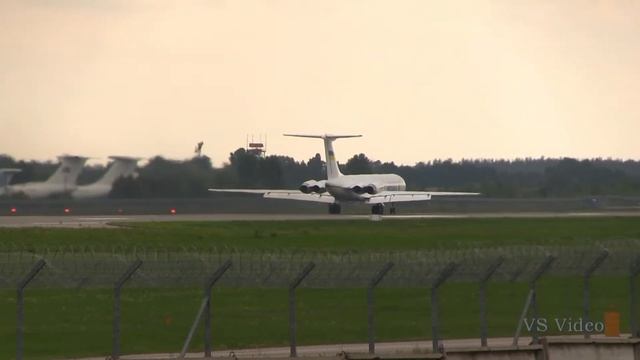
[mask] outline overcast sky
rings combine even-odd
[[[438,158],[591,157],[640,158],[640,2],[631,0],[501,1],[242,0],[146,1],[116,0],[0,0],[0,151],[18,158],[51,159],[64,152],[103,158],[111,154],[189,158],[197,141],[204,140],[204,153],[220,164],[233,150],[244,145],[247,134],[268,134],[268,153],[284,154],[303,160],[322,150],[320,141],[281,137],[283,132],[364,134],[364,138],[339,141],[335,148],[340,162],[360,151],[376,159],[406,164]]]

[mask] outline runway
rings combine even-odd
[[[445,219],[468,218],[567,218],[616,216],[631,217],[640,217],[640,211],[620,211],[610,212],[567,212],[563,213],[549,212],[490,213],[442,214],[418,214],[396,215],[340,215],[318,214],[186,214],[164,215],[126,215],[104,216],[77,216],[73,215],[47,216],[0,216],[0,227],[7,228],[26,228],[33,227],[56,228],[105,228],[114,227],[133,222],[167,222],[190,221],[310,221],[345,220],[361,220],[380,221],[410,219]]]
[[[369,345],[365,343],[356,343],[352,344],[339,344],[317,345],[297,346],[297,355],[301,357],[318,358],[322,357],[335,358],[342,352],[358,354],[367,354]],[[265,358],[284,359],[290,356],[290,347],[271,347],[265,348],[234,349],[213,351],[212,358],[248,358],[252,359]],[[376,350],[378,354],[426,354],[430,352],[432,345],[431,340],[417,340],[415,341],[381,342],[376,344]],[[152,354],[122,355],[121,360],[152,360],[177,359],[180,353],[165,353],[163,354]],[[446,348],[455,348],[462,349],[479,347],[479,339],[454,339],[441,341]],[[489,340],[491,346],[508,346],[512,344],[512,338],[493,338]],[[203,353],[188,353],[184,358],[197,359],[203,359]],[[530,344],[530,337],[522,337],[519,342],[520,346]],[[100,357],[80,358],[74,360],[103,360],[105,356]]]
[[[367,354],[369,345],[365,343],[354,343],[352,344],[334,344],[298,346],[297,353],[299,357],[316,358],[337,358],[341,352],[359,354],[358,358],[363,359],[362,355]],[[376,354],[395,355],[400,355],[399,358],[415,355],[425,355],[431,352],[432,340],[416,340],[412,341],[382,342],[376,343]],[[235,349],[212,351],[213,358],[241,358],[256,359],[260,358],[283,359],[289,358],[290,347],[271,347],[267,348]],[[480,339],[473,339],[445,339],[441,341],[445,349],[480,349]],[[165,353],[163,354],[152,354],[122,355],[121,360],[155,360],[174,359],[178,358],[179,353]],[[511,348],[514,339],[510,337],[488,338],[488,345],[493,348]],[[564,335],[562,336],[547,336],[551,339],[570,339],[579,340],[583,339],[583,335]],[[530,345],[532,339],[528,336],[524,336],[519,339],[517,346],[522,346]],[[187,353],[185,358],[192,359],[203,359],[203,353]],[[99,357],[79,358],[75,360],[103,360],[105,356]],[[593,338],[602,339],[604,335],[592,335]],[[626,333],[620,337],[626,337]]]

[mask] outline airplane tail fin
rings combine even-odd
[[[67,187],[75,187],[76,181],[82,170],[82,169],[88,158],[87,157],[67,155],[63,155],[58,157],[60,164],[58,168],[46,181],[46,183],[53,184],[61,184]]]
[[[111,185],[119,178],[125,176],[130,176],[135,174],[137,163],[141,158],[130,157],[120,156],[110,156],[109,158],[113,160],[112,164],[111,164],[106,172],[95,184],[100,184]]]
[[[298,137],[309,138],[318,138],[324,140],[325,153],[325,157],[327,173],[327,178],[332,179],[337,177],[342,176],[337,163],[333,147],[333,143],[336,139],[345,138],[361,137],[363,135],[332,135],[328,134],[322,135],[289,134],[284,134],[284,136]]]
[[[8,193],[7,189],[10,183],[13,176],[18,173],[21,172],[21,169],[9,168],[2,168],[4,169],[0,169],[0,195],[7,193]]]

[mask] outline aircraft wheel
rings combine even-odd
[[[384,205],[382,204],[375,204],[371,209],[371,213],[374,215],[383,215],[384,213]]]
[[[329,214],[340,214],[341,212],[341,208],[340,204],[335,204],[329,204]]]

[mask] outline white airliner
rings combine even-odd
[[[76,181],[87,159],[86,157],[66,155],[58,157],[60,165],[54,173],[44,182],[31,182],[11,185],[7,186],[5,191],[10,195],[21,193],[32,199],[41,198],[59,194],[69,193],[76,188]]]
[[[363,135],[311,135],[283,134],[287,136],[324,139],[327,180],[309,180],[304,182],[297,191],[283,190],[225,189],[209,189],[209,191],[218,192],[252,193],[261,194],[266,198],[286,199],[317,202],[329,204],[329,214],[337,214],[341,213],[341,202],[358,202],[372,205],[372,214],[384,214],[385,204],[390,204],[390,214],[396,214],[394,204],[400,202],[421,201],[430,200],[432,196],[445,196],[478,195],[480,193],[460,192],[443,192],[405,191],[407,185],[401,176],[394,174],[378,174],[344,175],[340,172],[333,148],[333,143],[336,139],[358,137]]]
[[[72,193],[72,197],[80,199],[104,197],[109,194],[115,181],[121,177],[130,176],[134,175],[139,158],[119,156],[110,156],[110,159],[114,160],[105,173],[100,179],[93,183],[88,185],[78,186]]]

